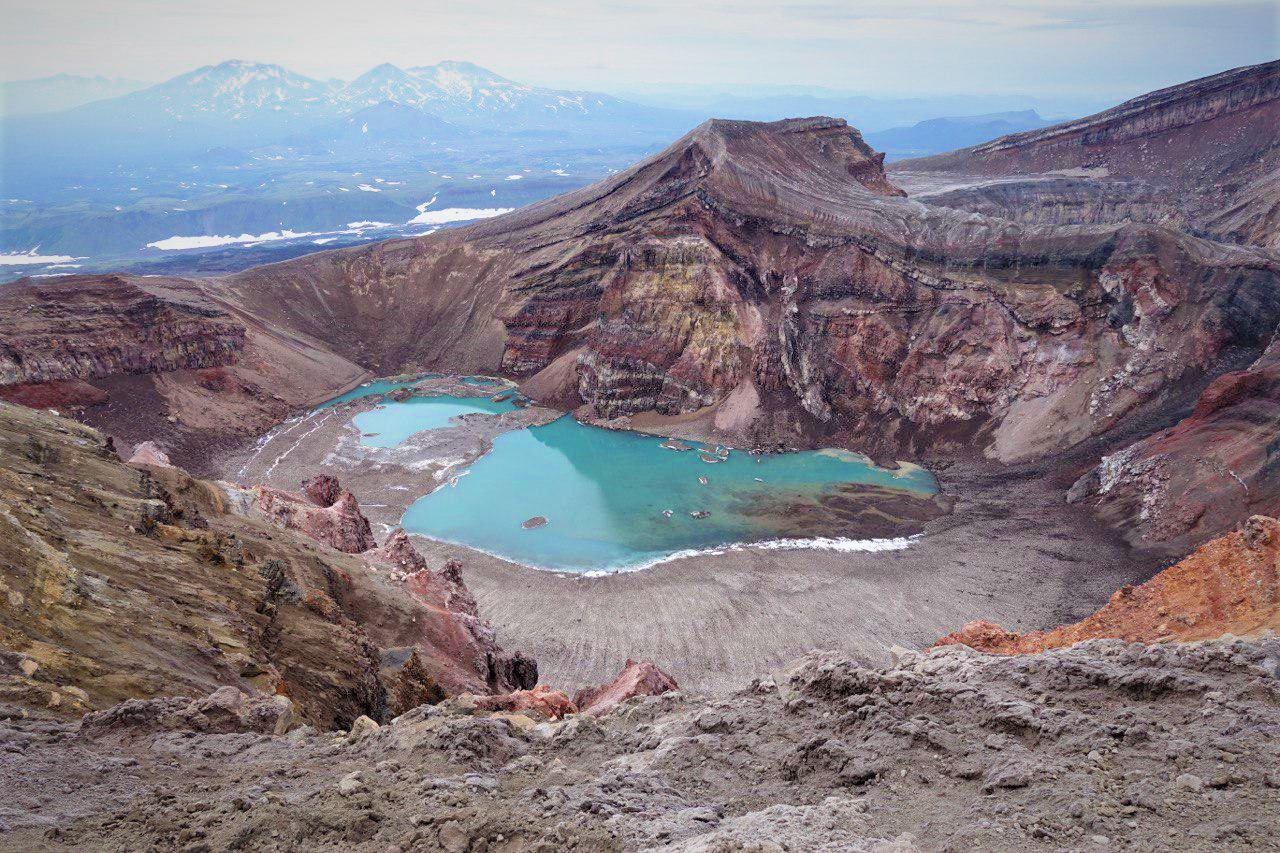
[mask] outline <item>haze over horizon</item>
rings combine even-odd
[[[48,4],[20,0],[5,5],[0,72],[4,80],[33,79],[61,73],[161,81],[200,66],[233,58],[279,64],[317,79],[350,79],[385,61],[407,68],[452,59],[472,61],[520,82],[567,88],[646,92],[676,87],[738,90],[791,86],[885,95],[1012,93],[1118,99],[1237,66],[1272,59],[1280,49],[1280,20],[1275,3],[1237,0],[1019,2],[1015,0],[909,0],[891,5],[864,1],[710,3],[697,8],[671,0],[643,3],[562,3],[552,10],[497,0],[466,4],[415,4],[402,0],[381,0],[356,6],[282,0],[267,11],[243,0],[223,2],[217,16],[152,0],[121,0],[108,8],[81,0]]]

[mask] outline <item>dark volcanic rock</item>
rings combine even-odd
[[[902,652],[890,666],[865,667],[833,654],[813,654],[793,667],[727,696],[665,695],[631,700],[626,712],[526,725],[517,712],[443,706],[416,708],[376,729],[364,721],[350,734],[296,730],[282,736],[161,732],[124,739],[16,718],[0,723],[0,776],[5,782],[6,847],[132,850],[149,848],[388,850],[751,851],[1078,850],[1251,850],[1273,848],[1280,798],[1275,731],[1280,719],[1275,669],[1280,643],[1271,639],[1148,646],[1101,640],[1027,657],[996,657],[953,646],[920,653]]]
[[[81,379],[0,385],[0,398],[15,403],[33,408],[65,411],[96,406],[108,401],[108,394]]]

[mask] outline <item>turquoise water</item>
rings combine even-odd
[[[412,397],[402,402],[389,402],[355,416],[353,423],[362,433],[362,443],[378,447],[394,447],[416,432],[447,427],[454,416],[472,413],[497,413],[514,410],[517,406],[509,399],[498,403],[486,397],[468,398],[440,395],[441,396]]]
[[[384,393],[388,393],[399,388],[410,387],[422,379],[438,376],[438,374],[425,374],[403,381],[398,382],[384,379],[375,380],[366,385],[359,386],[344,394],[327,401],[317,408],[323,409],[353,400]]]
[[[564,416],[549,424],[507,432],[495,439],[492,451],[473,463],[465,475],[414,502],[401,521],[405,529],[443,541],[470,546],[526,565],[566,571],[614,570],[649,564],[685,550],[792,537],[842,536],[839,517],[827,511],[843,483],[870,483],[932,493],[937,486],[927,471],[914,470],[897,477],[854,454],[838,451],[814,451],[758,457],[732,450],[722,462],[705,462],[699,450],[676,451],[661,447],[663,439],[638,433],[596,428]],[[512,405],[480,398],[433,397],[385,405],[355,418],[361,431],[379,434],[363,441],[380,446],[393,446],[417,430],[446,426],[449,417],[468,411],[507,411]],[[540,516],[547,522],[527,530],[522,523]],[[707,517],[694,518],[692,512],[707,512]]]
[[[505,387],[508,383],[501,379],[479,376],[472,377],[462,377],[459,381],[463,384],[480,387]]]

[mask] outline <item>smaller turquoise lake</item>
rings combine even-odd
[[[609,571],[646,566],[683,552],[712,549],[734,544],[803,537],[858,537],[841,522],[842,501],[848,501],[851,486],[869,483],[928,497],[937,489],[932,475],[914,467],[898,475],[870,464],[860,455],[842,451],[815,451],[759,456],[737,451],[689,450],[669,450],[661,437],[584,425],[567,415],[547,424],[514,430],[496,437],[491,450],[453,480],[413,503],[402,518],[404,529],[438,540],[475,548],[525,565],[570,572]],[[353,419],[367,445],[392,448],[416,432],[445,427],[457,414],[510,412],[514,404],[481,398],[433,396],[386,403]],[[539,517],[546,523],[527,528],[523,524]]]
[[[515,410],[515,406],[510,400],[499,402],[484,397],[468,398],[445,396],[412,397],[402,402],[389,402],[369,411],[358,414],[352,421],[362,434],[361,443],[378,447],[395,447],[414,433],[448,427],[451,419],[460,415],[475,413],[493,414]]]
[[[324,409],[357,399],[378,394],[388,393],[396,389],[409,387],[422,379],[434,375],[428,374],[424,376],[419,376],[400,382],[384,379],[379,379],[356,387],[346,393],[325,402],[317,408]]]

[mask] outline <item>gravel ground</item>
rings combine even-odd
[[[475,713],[465,696],[414,710],[381,727],[361,719],[348,734],[289,727],[279,698],[242,698],[229,688],[203,701],[164,699],[127,703],[74,724],[14,720],[0,726],[4,850],[343,850],[347,851],[758,850],[1254,850],[1280,847],[1280,639],[1268,637],[1159,647],[1098,640],[1036,656],[1000,658],[956,647],[900,655],[890,667],[867,669],[840,655],[812,654],[790,669],[732,694],[707,697],[678,692],[629,700],[600,718],[573,716],[561,722]]]

